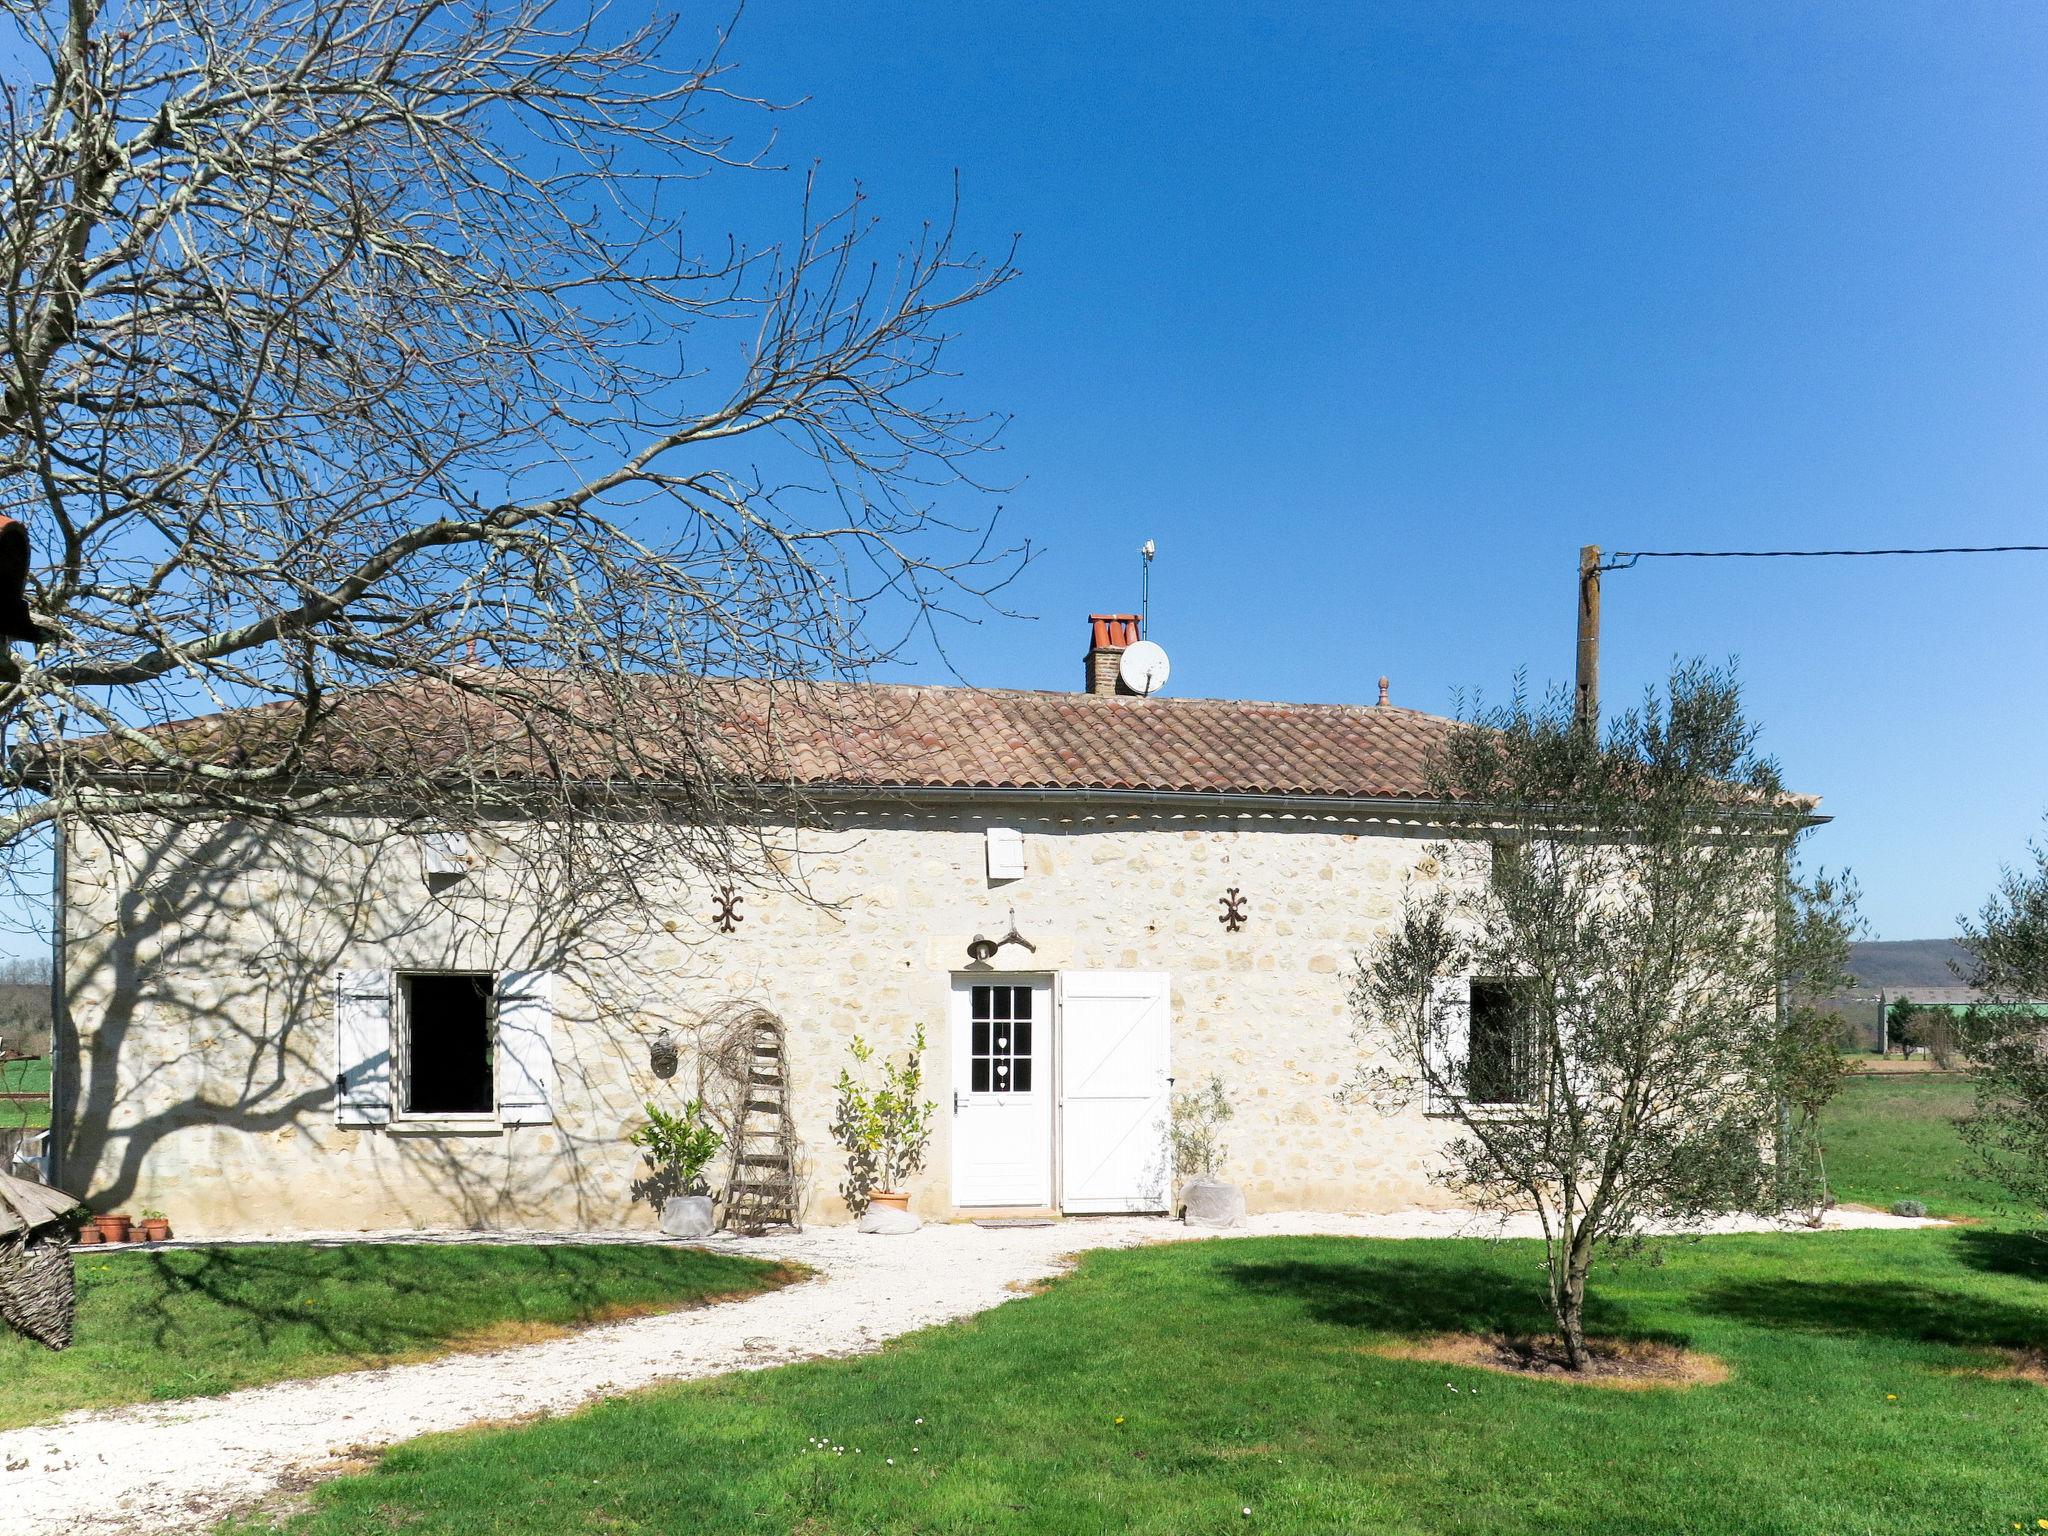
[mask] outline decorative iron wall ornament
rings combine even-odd
[[[679,1068],[679,1046],[673,1034],[667,1030],[662,1030],[649,1044],[650,1067],[656,1077],[663,1080],[673,1079]]]
[[[1219,915],[1219,922],[1225,926],[1227,931],[1234,933],[1240,930],[1247,920],[1247,899],[1241,893],[1239,887],[1231,886],[1219,901],[1225,910]]]
[[[730,934],[745,919],[737,910],[744,900],[743,895],[736,893],[730,885],[721,888],[714,900],[713,924],[723,933]]]

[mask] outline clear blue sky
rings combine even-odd
[[[1015,413],[1004,461],[1010,518],[1045,548],[1015,596],[1036,619],[955,635],[954,664],[980,685],[1074,687],[1087,611],[1134,605],[1138,544],[1157,539],[1152,632],[1173,653],[1177,693],[1366,702],[1385,671],[1397,703],[1445,711],[1457,690],[1569,679],[1576,549],[2048,541],[2048,11],[2036,5],[1479,5],[1183,6],[859,4],[753,0],[732,47],[742,87],[811,101],[781,122],[781,159],[821,163],[829,187],[860,178],[892,218],[942,208],[959,170],[968,231],[985,247],[1019,231],[1023,279],[963,323],[961,399]],[[1814,857],[1859,873],[1875,937],[1944,936],[2040,825],[2048,744],[2048,555],[1907,561],[1651,562],[1607,581],[1606,696],[1632,695],[1681,654],[1738,659],[1769,747],[1838,820],[1815,837]],[[784,177],[747,195],[778,203],[792,190]]]

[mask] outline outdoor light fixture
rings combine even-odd
[[[665,1080],[673,1078],[679,1067],[679,1049],[677,1041],[670,1031],[663,1030],[653,1038],[649,1046],[650,1067],[656,1077]]]
[[[1002,939],[991,939],[978,934],[970,941],[967,950],[970,961],[976,964],[987,964],[1001,948],[1007,945],[1016,944],[1035,954],[1037,946],[1018,931],[1013,908],[1010,915],[1010,929]]]

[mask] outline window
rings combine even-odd
[[[401,1012],[397,1055],[401,1084],[401,1113],[420,1116],[490,1114],[496,1109],[493,1013],[494,977],[476,973],[403,973],[398,977]]]
[[[1028,985],[973,985],[970,994],[970,1088],[977,1093],[1029,1093],[1032,1089],[1033,1067],[1033,988]]]
[[[1516,841],[1495,840],[1490,845],[1489,884],[1496,894],[1513,890],[1515,881],[1522,873],[1526,860],[1526,845]]]
[[[1467,1100],[1479,1104],[1525,1104],[1535,1100],[1539,1074],[1537,1068],[1537,1034],[1525,987],[1510,982],[1474,980],[1470,987],[1469,1035],[1466,1063]]]

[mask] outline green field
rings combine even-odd
[[[1662,1264],[1632,1263],[1603,1280],[1594,1321],[1602,1332],[1679,1340],[1733,1367],[1722,1385],[1628,1392],[1380,1357],[1368,1345],[1406,1335],[1541,1327],[1536,1247],[1474,1241],[1236,1240],[1095,1253],[1047,1292],[856,1360],[811,1364],[634,1394],[557,1420],[423,1440],[395,1449],[376,1471],[326,1484],[288,1528],[307,1536],[713,1531],[728,1533],[1396,1532],[1577,1533],[1997,1533],[2048,1518],[2048,1388],[1972,1373],[1999,1361],[1990,1348],[2048,1342],[2048,1250],[1991,1228],[1708,1239],[1670,1247]]]
[[[40,1095],[39,1102],[0,1098],[0,1129],[39,1129],[49,1125],[50,1062],[46,1057],[0,1062],[0,1094],[26,1093]]]
[[[1824,1119],[1824,1140],[1830,1186],[1839,1201],[1884,1208],[1901,1199],[1920,1199],[1934,1215],[1980,1218],[1998,1217],[2002,1212],[2002,1191],[1971,1174],[1965,1165],[1965,1147],[1953,1123],[1972,1109],[1972,1083],[1962,1075],[1849,1076]]]
[[[313,1376],[481,1345],[517,1343],[623,1314],[660,1311],[773,1287],[788,1273],[755,1260],[667,1246],[355,1245],[330,1247],[259,1245],[144,1251],[75,1250],[78,1308],[75,1345],[59,1354],[0,1328],[0,1428],[43,1421],[73,1409],[206,1395],[283,1379]]]

